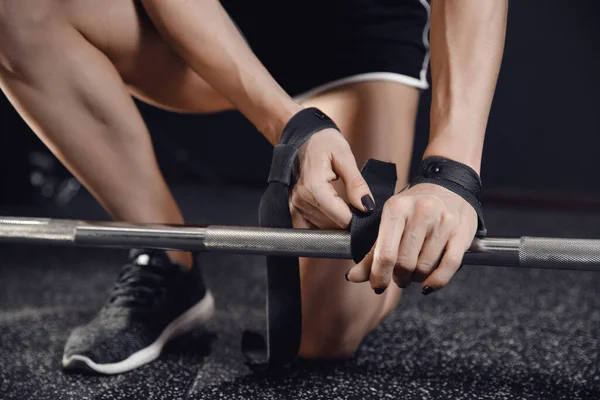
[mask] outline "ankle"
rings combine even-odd
[[[192,253],[188,252],[174,251],[168,251],[167,253],[172,262],[174,262],[182,265],[186,267],[187,269],[191,269],[193,262],[193,257]]]

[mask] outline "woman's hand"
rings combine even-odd
[[[349,271],[347,278],[353,282],[364,282],[369,281],[375,293],[381,294],[393,280],[401,289],[413,282],[422,282],[422,294],[428,294],[445,286],[460,267],[464,254],[469,248],[477,230],[477,216],[473,207],[458,195],[438,185],[424,183],[417,185],[391,197],[384,206],[377,242],[364,259]]]
[[[358,168],[353,154],[348,143],[340,132],[334,129],[325,129],[315,134],[301,147],[298,155],[297,180],[290,197],[293,210],[301,215],[309,224],[322,229],[347,229],[351,221],[352,213],[349,205],[338,194],[332,183],[340,178],[344,183],[348,199],[351,205],[358,209],[368,212],[372,211],[375,206],[372,195]]]

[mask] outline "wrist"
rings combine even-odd
[[[485,236],[486,232],[481,201],[482,187],[481,179],[478,172],[461,162],[445,157],[435,157],[429,156],[421,164],[417,174],[411,181],[411,186],[427,183],[438,185],[456,194],[472,206],[476,213],[478,218],[478,225],[477,236]]]
[[[266,113],[265,116],[257,128],[274,146],[280,142],[281,135],[285,127],[291,118],[304,108],[299,104],[291,100],[284,104],[280,104],[280,106]]]
[[[462,135],[458,136],[446,135],[440,135],[431,139],[423,155],[423,159],[436,156],[447,158],[451,160],[459,162],[468,166],[480,174],[482,156],[483,144],[478,138],[484,135],[478,135],[474,137],[471,135]]]

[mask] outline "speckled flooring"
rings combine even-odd
[[[420,399],[600,399],[600,273],[521,270],[508,268],[464,267],[445,290],[424,298],[415,287],[410,287],[396,311],[367,339],[355,359],[341,363],[299,363],[278,376],[256,376],[247,369],[239,350],[240,331],[261,322],[263,295],[262,257],[201,255],[208,281],[218,303],[217,313],[206,329],[173,341],[158,361],[121,376],[102,377],[61,372],[60,365],[62,349],[70,329],[92,317],[101,305],[127,252],[119,250],[30,247],[1,245],[0,250],[0,399]],[[600,238],[600,214],[581,213],[531,212],[523,210],[486,209],[490,235],[541,235]],[[202,189],[178,188],[175,193],[191,222],[254,225],[259,191],[224,188]],[[65,210],[3,210],[14,214],[95,219],[105,216],[84,194]]]

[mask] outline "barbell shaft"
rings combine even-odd
[[[350,233],[343,231],[243,227],[210,225],[204,226],[149,225],[114,222],[94,222],[73,220],[0,217],[0,242],[124,248],[140,248],[208,252],[328,258],[351,259]],[[600,240],[522,237],[518,238],[491,238],[475,239],[470,249],[465,255],[464,265],[515,266],[530,268],[585,270],[600,271]]]

